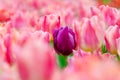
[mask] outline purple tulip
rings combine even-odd
[[[76,44],[75,39],[75,35],[73,31],[71,31],[73,30],[67,27],[63,27],[59,29],[56,29],[53,34],[54,44],[54,46],[55,50],[59,53],[57,54],[61,53],[63,55],[68,55],[73,52],[72,51],[74,48],[75,50]]]

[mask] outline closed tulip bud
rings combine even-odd
[[[49,14],[51,15],[47,15],[45,16],[40,18],[40,25],[42,30],[45,31],[52,33],[53,33],[54,29],[55,28],[59,28],[60,26],[60,16],[59,16],[55,14]]]
[[[104,30],[101,23],[99,22],[97,21],[99,21],[97,17],[93,16],[95,17],[93,17],[90,19],[86,18],[84,19],[82,24],[81,27],[80,32],[79,30],[80,42],[80,48],[84,49],[83,50],[92,52],[100,48],[102,44],[104,39],[103,34],[104,36]]]
[[[104,20],[108,26],[113,25],[115,25],[117,21],[119,18],[120,17],[118,17],[120,13],[119,14],[119,10],[118,10],[115,8],[114,8],[107,6],[102,5],[101,7],[100,5],[100,10],[103,15]]]
[[[118,37],[119,39],[120,35],[120,30],[118,26],[117,25],[115,26],[110,26],[107,30],[105,36],[105,40],[106,46],[108,51],[113,54],[117,54],[117,42],[116,41]]]
[[[54,43],[54,47],[57,52],[62,54],[63,55],[68,55],[73,52],[72,51],[74,48],[75,50],[76,44],[75,39],[75,35],[73,31],[71,31],[73,30],[67,27],[62,28],[64,27],[61,28],[56,30],[55,30],[53,34]]]
[[[21,78],[21,80],[51,80],[51,77],[53,73],[55,66],[55,60],[54,53],[52,49],[50,47],[44,40],[40,39],[31,39],[33,38],[29,39],[28,40],[22,47],[17,45],[13,47],[17,48],[14,50],[13,50],[16,55],[16,62],[19,75]]]

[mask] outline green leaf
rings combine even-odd
[[[107,52],[106,46],[104,45],[102,45],[102,52],[103,54]]]
[[[67,56],[64,56],[60,54],[58,54],[57,57],[59,67],[63,69],[64,68],[66,67],[68,63],[67,60]]]
[[[119,55],[115,56],[117,57],[118,61],[120,61],[120,56]]]

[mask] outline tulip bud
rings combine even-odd
[[[107,6],[102,5],[101,7],[100,5],[100,10],[103,15],[104,20],[108,26],[113,25],[115,25],[117,21],[119,18],[120,17],[118,17],[120,13],[119,12],[116,8],[114,8]]]
[[[80,27],[81,28],[79,32],[79,37],[80,35],[79,39],[80,37],[80,48],[81,48],[86,51],[91,51],[92,53],[95,49],[96,50],[100,48],[102,44],[104,39],[103,34],[104,36],[104,32],[103,25],[99,22],[97,21],[99,21],[97,17],[95,16],[90,19],[86,18],[83,20],[83,21],[82,25],[78,27]]]
[[[58,29],[54,31],[53,35],[54,43],[54,47],[57,52],[62,54],[63,55],[70,55],[68,54],[72,53],[72,50],[75,49],[76,45],[75,39],[75,35],[73,31],[71,31],[73,30],[67,27],[62,28],[64,27],[60,28],[62,29]]]
[[[51,80],[51,76],[52,76],[55,66],[55,59],[53,50],[52,50],[46,42],[41,39],[34,39],[30,38],[22,47],[17,45],[15,46],[13,47],[15,47],[14,52],[16,55],[16,61],[18,72],[21,78],[21,80]]]
[[[115,26],[110,26],[107,30],[105,36],[105,41],[107,49],[107,50],[113,54],[117,54],[117,46],[116,39],[120,37],[120,30],[118,26],[117,25]]]
[[[50,14],[52,15],[47,15],[43,17],[40,18],[40,22],[41,28],[43,31],[47,31],[48,32],[53,33],[54,28],[59,28],[60,26],[60,16],[59,16],[55,14]]]

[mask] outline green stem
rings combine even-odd
[[[102,45],[102,52],[103,54],[107,52],[106,46],[104,45]]]
[[[62,68],[62,69],[66,67],[68,63],[67,60],[67,56],[64,56],[60,54],[57,54],[57,62],[60,68]]]

